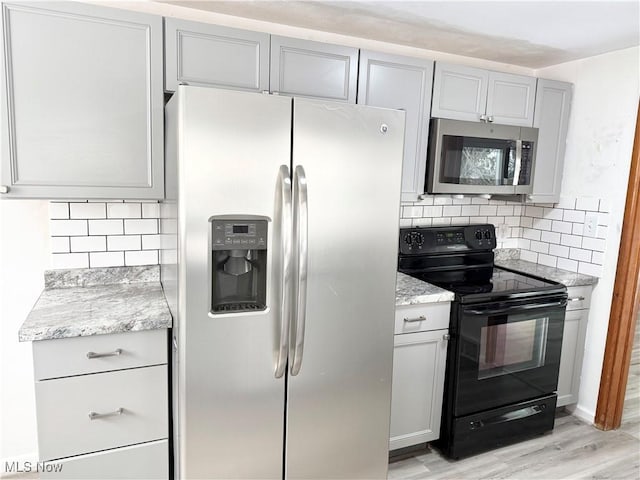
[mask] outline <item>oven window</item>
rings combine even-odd
[[[543,317],[528,320],[491,325],[481,328],[478,380],[484,379],[540,367],[544,365],[549,321],[549,317]]]

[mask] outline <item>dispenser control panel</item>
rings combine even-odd
[[[267,220],[249,220],[249,221],[225,219],[212,219],[212,250],[229,250],[233,249],[252,250],[267,250]]]

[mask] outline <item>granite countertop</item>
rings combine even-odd
[[[45,274],[45,289],[38,299],[19,331],[19,341],[32,341],[156,329],[171,328],[172,318],[159,281],[159,270],[157,266],[104,268],[98,269],[81,269],[50,271]]]
[[[408,275],[398,272],[396,283],[396,306],[453,301],[454,297],[453,293],[423,281],[414,278]]]
[[[509,259],[501,260],[495,259],[496,266],[505,268],[532,275],[560,283],[568,287],[594,285],[598,282],[598,278],[589,275],[572,272],[553,267],[546,266],[519,259]]]

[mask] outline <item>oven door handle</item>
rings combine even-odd
[[[566,307],[567,303],[567,299],[559,301],[546,303],[539,303],[515,306],[493,309],[489,308],[471,309],[464,309],[464,313],[475,315],[489,315],[506,314],[504,313],[512,314],[519,313],[519,312],[545,308],[551,308],[555,307],[557,308]]]

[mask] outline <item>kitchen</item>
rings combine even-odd
[[[136,9],[155,14],[252,31],[267,31],[272,34],[354,47],[369,51],[423,58],[488,70],[567,82],[574,84],[560,201],[552,205],[523,204],[507,200],[441,195],[403,196],[400,227],[449,225],[463,223],[494,223],[498,232],[498,247],[520,249],[521,259],[541,264],[555,260],[555,265],[600,278],[591,299],[579,399],[574,415],[593,423],[615,271],[627,176],[637,104],[637,47],[630,48],[544,68],[528,68],[436,52],[429,52],[372,41],[279,25],[193,10],[179,6],[151,3],[137,5]],[[16,344],[16,333],[42,289],[43,270],[51,268],[49,262],[62,262],[53,267],[64,268],[108,265],[158,263],[158,226],[157,204],[142,202],[124,202],[102,195],[103,201],[54,203],[42,202],[3,201],[3,230],[8,232],[2,243],[15,248],[3,247],[3,271],[21,271],[19,289],[3,278],[2,298],[16,298],[13,309],[3,315],[3,336],[3,381],[13,385],[11,395],[3,399],[3,425],[12,425],[10,443],[17,450],[4,452],[2,457],[35,452],[35,406],[27,411],[17,407],[28,399],[33,406],[33,376],[29,343]],[[583,236],[594,249],[589,249],[589,261],[569,258],[571,253],[552,255],[553,238],[545,242],[543,232],[573,235],[573,226],[585,222],[587,213],[596,214],[600,232],[606,232],[603,238]],[[63,224],[72,219],[88,224],[88,233],[70,231],[63,228],[77,228],[77,223]],[[571,232],[553,232],[553,221],[570,223]],[[142,246],[109,246],[105,243],[131,242],[130,235]],[[69,247],[58,247],[52,255],[49,242],[63,242],[65,237]],[[68,199],[50,193],[47,198]],[[62,265],[63,259],[80,263]],[[71,243],[92,242],[88,247]],[[92,197],[87,192],[84,197],[73,195],[76,199]],[[551,229],[545,230],[545,222],[551,222]],[[577,248],[559,243],[558,247]],[[52,232],[42,232],[44,225]],[[94,244],[103,241],[105,246]],[[549,217],[560,214],[562,218]]]

